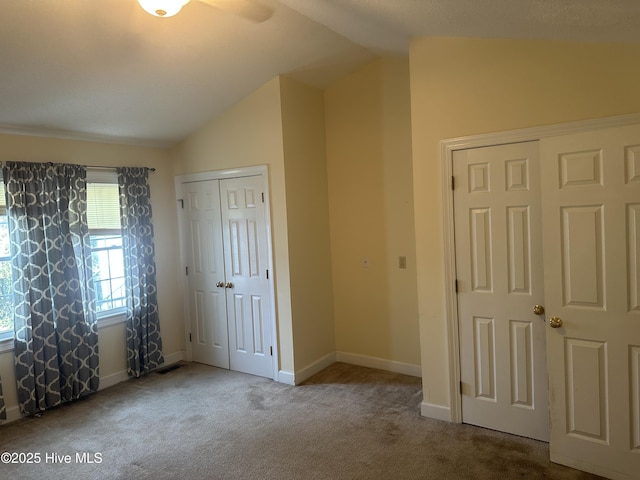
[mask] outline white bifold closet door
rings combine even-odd
[[[186,219],[184,236],[186,241],[189,308],[193,361],[267,377],[273,375],[270,311],[270,288],[268,266],[268,247],[264,197],[262,189],[263,181],[261,175],[235,178],[183,183],[184,206]]]

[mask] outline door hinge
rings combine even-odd
[[[182,210],[183,208],[184,210],[184,200],[182,199],[178,199],[178,202],[180,202]]]
[[[189,274],[189,268],[187,265],[185,268],[186,275],[188,276]]]
[[[454,190],[455,190],[455,177],[453,176],[451,176],[451,189]]]
[[[459,391],[460,395],[463,395],[463,383],[461,380],[459,383]]]
[[[266,273],[266,279],[269,279],[269,271],[267,268]]]
[[[270,346],[270,355],[273,356],[273,348],[274,347]]]
[[[189,333],[189,342],[192,342],[192,335],[193,334]]]
[[[458,293],[459,290],[458,285],[458,281],[456,278],[455,283],[455,293]]]
[[[262,203],[266,202],[265,201],[264,192],[261,193]]]

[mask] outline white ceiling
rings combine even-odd
[[[162,146],[172,145],[280,73],[323,88],[380,54],[407,54],[410,36],[437,35],[558,39],[592,41],[640,42],[640,0],[215,0],[219,4],[228,3],[228,8],[215,8],[193,0],[175,18],[156,18],[143,11],[135,0],[0,0],[0,132],[40,134]],[[270,18],[258,24],[230,11],[248,1],[270,10]]]

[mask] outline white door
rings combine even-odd
[[[226,272],[227,308],[228,315],[230,367],[234,370],[268,377],[272,376],[273,369],[271,351],[270,304],[267,253],[267,232],[265,218],[265,205],[262,190],[262,177],[255,176],[221,180],[221,196],[224,248]]]
[[[225,277],[221,229],[221,219],[219,189],[219,182],[215,180],[183,184],[184,205],[186,220],[184,237],[187,247],[187,258],[188,304],[190,320],[192,353],[194,361],[224,368],[229,368],[229,357],[226,304],[224,283]]]
[[[185,229],[184,233],[190,333],[193,361],[271,378],[273,373],[271,305],[271,284],[269,280],[268,232],[263,190],[263,176],[258,176],[186,182],[182,184],[183,204],[185,211]]]
[[[530,142],[458,151],[453,155],[455,236],[461,371],[462,412],[463,422],[541,440],[548,440],[549,430],[548,420],[544,316],[534,314],[534,305],[543,304],[543,282],[538,142]]]
[[[547,328],[547,342],[551,428],[550,453],[552,461],[613,478],[625,479],[640,478],[640,125],[545,139],[541,141],[545,287],[547,318],[558,317]]]

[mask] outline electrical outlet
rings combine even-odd
[[[406,256],[399,256],[398,263],[399,270],[400,269],[406,269],[407,267],[407,261]]]

